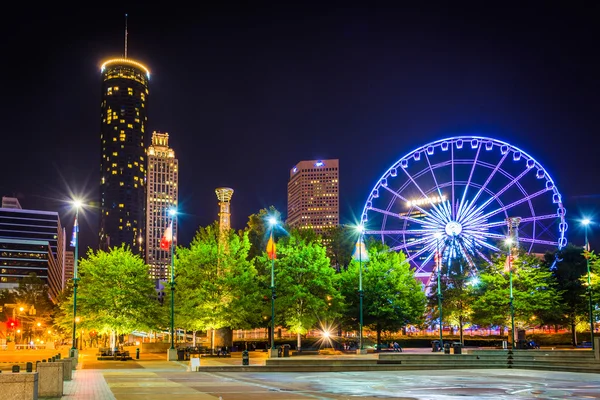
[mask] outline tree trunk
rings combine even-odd
[[[573,321],[571,321],[571,325],[572,341],[573,346],[577,346],[578,345],[577,340],[577,335],[576,331],[575,322]]]
[[[380,350],[381,346],[381,328],[378,324],[377,326],[377,333],[376,342],[377,340],[376,349],[379,350]],[[363,341],[364,343],[364,340]]]
[[[301,351],[301,334],[299,333],[297,333],[297,351]]]
[[[194,329],[193,334],[193,347],[196,347],[196,332]]]
[[[462,345],[464,345],[463,330],[463,319],[462,315],[459,315],[459,323],[460,337],[460,341]]]
[[[215,335],[215,329],[212,329],[211,332],[211,354],[214,355]]]

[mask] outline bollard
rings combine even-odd
[[[245,349],[242,353],[242,365],[244,366],[248,366],[249,364],[249,352],[246,350]]]
[[[55,362],[56,360],[55,356],[51,357],[52,362]]]
[[[52,358],[48,358],[47,362],[53,362],[54,360]]]
[[[19,373],[20,371],[20,366],[18,365],[13,365],[12,368],[12,372],[15,373]]]
[[[26,365],[26,372],[30,373],[33,372],[33,364],[31,362],[27,362]]]
[[[136,359],[139,359],[140,357],[140,349],[138,348],[136,348]]]
[[[44,363],[48,361],[46,359],[42,359],[43,364]]]
[[[59,360],[61,359],[61,355],[59,352],[56,356],[56,359]]]

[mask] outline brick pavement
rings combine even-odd
[[[116,400],[105,379],[101,370],[78,369],[73,372],[73,380],[64,382],[63,397],[60,399],[75,399],[98,400]]]

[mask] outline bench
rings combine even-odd
[[[119,360],[121,361],[132,360],[133,358],[128,351],[117,350],[113,351],[107,348],[100,348],[98,353],[96,355],[98,360]]]

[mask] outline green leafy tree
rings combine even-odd
[[[89,250],[86,257],[79,262],[79,282],[77,296],[77,315],[81,318],[77,326],[88,331],[94,330],[102,334],[110,334],[113,342],[116,335],[127,334],[135,330],[152,330],[157,328],[156,324],[159,313],[154,284],[148,273],[148,268],[140,257],[131,253],[130,249],[124,246],[114,247],[108,252],[100,250],[96,252]],[[68,332],[72,323],[72,312],[73,298],[72,294],[61,303],[61,312],[58,322]]]
[[[55,310],[55,306],[51,301],[48,292],[48,285],[34,273],[31,273],[19,281],[18,286],[13,292],[13,299],[19,306],[23,307],[23,311],[17,310],[23,334],[23,338],[27,337],[28,343],[36,332],[39,334],[42,328],[48,327],[52,324],[53,314]]]
[[[329,255],[332,264],[338,272],[342,270],[346,270],[352,259],[352,256],[357,237],[355,230],[355,228],[347,225],[340,225],[326,230],[323,236],[323,240],[327,245],[329,249]]]
[[[563,306],[562,308],[549,310],[541,315],[540,323],[558,325],[566,325],[570,326],[572,335],[572,345],[577,346],[577,327],[579,322],[588,320],[588,300],[586,288],[587,288],[587,268],[583,248],[570,244],[558,251],[553,253],[547,253],[544,258],[544,266],[552,273],[556,280],[558,290],[561,294],[561,298],[560,302]]]
[[[458,326],[461,344],[463,342],[463,331],[466,324],[470,321],[471,309],[471,304],[474,298],[472,286],[474,271],[465,258],[456,258],[451,260],[450,265],[442,264],[440,280],[441,284],[442,306],[443,319],[453,326]],[[430,319],[435,320],[439,319],[439,304],[437,290],[438,286],[436,278],[431,286],[428,297],[428,304]]]
[[[381,346],[381,335],[383,331],[395,332],[409,324],[418,324],[422,322],[426,304],[426,298],[420,282],[415,277],[403,252],[393,252],[379,243],[370,240],[368,244],[369,261],[363,263],[363,289],[364,293],[363,310],[364,325],[369,327],[377,332],[377,346]],[[355,260],[350,263],[348,270],[340,273],[340,279],[342,291],[347,306],[345,310],[346,316],[346,324],[352,321],[354,326],[358,327],[359,305],[358,287],[359,283],[359,262]]]
[[[543,261],[534,255],[520,253],[512,263],[513,288],[515,328],[525,329],[541,316],[553,309],[561,309],[560,298],[561,293],[557,288],[556,280],[548,270],[541,265]],[[473,322],[480,325],[510,327],[510,300],[509,273],[504,273],[507,258],[506,254],[498,254],[491,265],[484,266],[479,276],[479,282],[475,289],[475,299],[472,305],[473,312],[472,316]]]
[[[207,227],[200,228],[188,248],[179,247],[175,261],[176,277],[176,286],[175,299],[178,325],[195,330],[213,330],[212,343],[214,348],[214,331],[221,328],[244,329],[256,326],[260,317],[260,292],[256,290],[257,276],[254,266],[248,259],[250,248],[248,232],[235,233],[232,229],[227,236],[225,245],[220,244],[218,222]]]
[[[339,316],[341,304],[341,296],[335,285],[335,271],[331,266],[324,247],[319,238],[314,235],[309,235],[293,229],[289,236],[281,238],[276,244],[277,254],[274,266],[276,293],[277,297],[275,315],[276,323],[286,327],[292,332],[297,334],[297,347],[301,349],[301,336],[322,321],[322,329],[327,329],[327,325]],[[270,274],[272,261],[264,254],[257,258],[257,265],[265,281],[270,287]],[[271,294],[269,289],[266,293]]]
[[[268,218],[273,217],[280,221],[281,213],[273,206],[271,206],[267,209],[262,209],[257,213],[250,215],[245,230],[247,232],[251,247],[248,253],[248,259],[252,260],[256,257],[261,256],[265,250],[269,234]]]
[[[591,286],[588,284],[587,273],[580,278],[586,288],[585,302],[589,311],[589,296],[588,287],[591,292],[592,300],[593,317],[594,325],[600,316],[599,306],[600,308],[600,257],[592,251],[593,252],[585,252],[584,255],[588,257],[591,275]],[[589,321],[589,317],[585,319]]]

